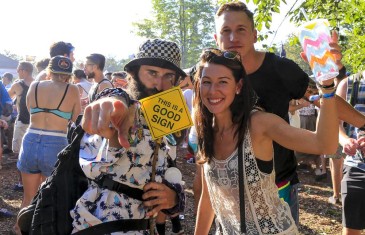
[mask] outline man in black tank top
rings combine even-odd
[[[9,95],[12,99],[16,98],[16,102],[17,110],[18,114],[14,126],[14,131],[12,143],[12,150],[16,156],[18,155],[22,144],[22,140],[25,133],[29,125],[30,121],[30,115],[27,108],[26,103],[26,96],[30,85],[33,81],[32,72],[33,74],[33,65],[28,62],[20,62],[18,66],[17,71],[19,78],[17,82],[13,83],[8,91]],[[22,189],[21,184],[21,180],[20,178],[18,185],[14,188],[18,189]]]
[[[89,103],[90,103],[95,100],[95,96],[103,90],[107,88],[113,88],[113,84],[109,80],[105,78],[103,72],[105,64],[105,58],[103,55],[94,53],[86,57],[84,71],[88,79],[93,79],[94,83],[89,92]]]

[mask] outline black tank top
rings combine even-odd
[[[26,105],[26,96],[29,88],[30,87],[25,84],[24,80],[22,80],[18,83],[20,84],[22,88],[22,92],[20,96],[20,100],[18,104],[18,113],[17,120],[21,121],[24,124],[29,124],[30,122],[30,115],[28,109]]]

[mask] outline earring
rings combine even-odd
[[[239,91],[236,91],[237,96],[239,93]]]

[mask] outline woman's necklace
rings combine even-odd
[[[223,139],[226,133],[232,133],[232,131],[234,127],[233,123],[230,127],[222,131],[219,135],[221,141],[223,141]]]

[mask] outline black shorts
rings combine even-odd
[[[343,171],[344,175],[341,184],[342,208],[342,226],[348,228],[358,230],[365,229],[365,172],[357,168],[344,165]]]

